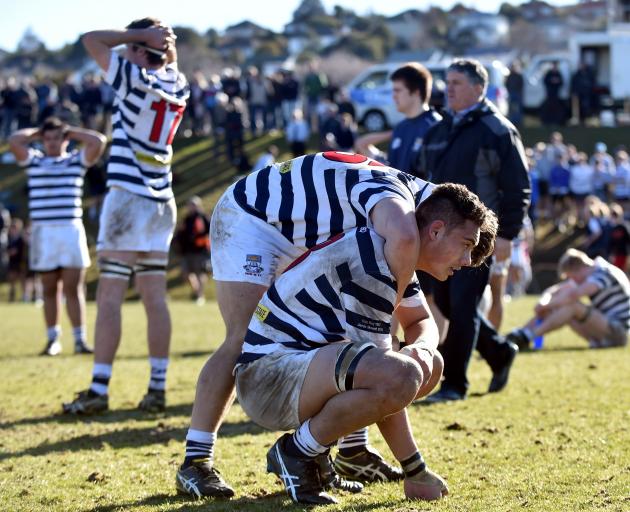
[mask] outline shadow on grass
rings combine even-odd
[[[135,407],[124,409],[120,409],[112,410],[102,414],[87,416],[80,416],[61,414],[62,413],[44,416],[20,419],[12,422],[0,422],[0,431],[18,426],[46,424],[53,423],[70,425],[77,423],[95,423],[106,424],[136,421],[141,421],[153,418],[158,419],[174,416],[189,416],[192,410],[192,404],[179,404],[180,405],[167,406],[165,413],[150,413],[139,410]]]
[[[280,508],[288,510],[305,510],[301,506],[285,507],[282,502],[287,497],[284,491],[275,492],[255,497],[248,496],[230,500],[222,499],[193,500],[189,497],[163,493],[149,496],[137,501],[130,501],[115,503],[93,507],[83,510],[94,512],[112,512],[120,510],[132,510],[137,507],[170,505],[169,510],[198,510],[227,511],[242,510],[246,507],[250,507],[254,510],[267,510]],[[269,503],[270,499],[276,503]]]
[[[187,427],[172,427],[159,422],[156,426],[137,428],[124,427],[108,432],[96,434],[86,434],[71,439],[50,443],[45,442],[39,445],[16,452],[0,453],[0,461],[12,458],[27,456],[40,456],[58,452],[68,451],[73,452],[77,451],[102,449],[105,444],[115,449],[131,447],[135,448],[159,444],[166,444],[173,439],[184,443]],[[246,434],[257,435],[267,431],[249,420],[232,423],[224,423],[219,430],[219,437],[228,438]],[[11,424],[7,423],[0,425],[3,429],[26,424],[38,424],[53,423],[70,425],[86,420],[72,416],[53,416],[49,417],[25,419]],[[116,423],[123,416],[127,419],[137,420],[161,416],[144,414],[134,409],[133,415],[119,412],[100,417],[90,417],[87,421],[103,423]],[[191,406],[186,406],[188,413]],[[107,418],[108,421],[99,421]]]
[[[195,501],[188,497],[162,493],[147,497],[137,501],[128,501],[93,507],[84,510],[94,512],[112,512],[120,510],[133,510],[140,507],[151,506],[170,505],[169,510],[205,510],[217,512],[247,510],[260,512],[280,509],[288,511],[297,511],[312,510],[304,505],[289,503],[285,491],[265,492],[259,496],[247,496],[231,500],[219,499],[211,499]],[[367,512],[376,508],[382,509],[387,507],[387,503],[372,503],[368,504],[348,503],[352,510],[356,512]],[[350,495],[332,493],[338,497],[341,505],[348,499]]]
[[[198,350],[178,351],[174,350],[170,352],[170,357],[174,359],[177,358],[187,358],[204,356],[209,358],[216,350],[212,348],[208,348],[207,350]],[[16,354],[0,356],[0,361],[9,360],[45,360],[38,353],[23,354]],[[148,356],[146,353],[142,354],[138,353],[139,354],[124,354],[116,356],[116,360],[147,360]],[[76,355],[69,353],[53,357],[55,361],[62,361],[65,359],[73,359],[77,357]]]
[[[563,352],[580,352],[593,350],[586,346],[574,346],[568,347],[556,346],[558,347],[550,346],[545,346],[545,348],[541,350],[535,350],[531,349],[521,350],[517,357],[529,356],[536,355],[542,355],[546,353]]]

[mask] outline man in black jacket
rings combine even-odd
[[[426,135],[416,171],[420,175],[437,183],[453,182],[464,184],[499,216],[499,228],[494,255],[495,261],[504,261],[510,256],[512,239],[518,235],[529,203],[530,187],[524,152],[518,131],[485,97],[488,80],[487,72],[479,62],[472,60],[457,60],[447,69],[447,92],[448,110],[443,120],[431,128]],[[510,369],[518,349],[514,344],[505,341],[479,312],[477,308],[489,277],[489,265],[478,268],[463,269],[445,282],[434,281],[434,299],[441,311],[450,321],[447,335],[441,349],[445,364],[443,383],[440,390],[425,401],[432,403],[465,398],[469,384],[466,375],[468,364],[475,346],[491,367],[493,375],[488,392],[500,391],[507,383]]]

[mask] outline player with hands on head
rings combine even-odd
[[[172,186],[171,160],[173,155],[172,142],[182,117],[189,94],[187,79],[178,70],[175,37],[171,28],[154,18],[143,18],[132,22],[124,30],[96,30],[83,35],[82,42],[89,54],[105,73],[105,81],[111,85],[115,95],[112,117],[112,141],[107,169],[107,192],[101,213],[97,243],[100,275],[97,293],[97,314],[95,330],[95,356],[91,385],[71,402],[63,405],[64,412],[74,414],[92,414],[108,410],[108,392],[114,358],[121,340],[121,308],[132,275],[144,305],[147,317],[150,375],[148,390],[138,406],[141,410],[152,412],[164,411],[166,406],[165,392],[171,333],[170,315],[166,299],[166,270],[170,245],[176,222],[176,207]],[[127,45],[122,53],[113,50],[119,45]]]
[[[101,133],[67,125],[55,117],[46,118],[39,128],[25,128],[14,133],[9,140],[9,146],[19,165],[26,168],[28,178],[29,208],[32,227],[29,266],[31,270],[41,274],[44,300],[44,312],[47,334],[47,343],[41,355],[58,356],[62,348],[59,338],[61,334],[60,315],[63,293],[74,336],[74,352],[78,354],[92,353],[92,349],[86,344],[84,280],[86,269],[90,264],[86,235],[82,220],[82,201],[84,178],[87,169],[99,160],[105,148],[106,138]],[[81,150],[68,150],[71,142],[81,145]],[[43,146],[43,151],[33,148],[32,144],[38,142]]]

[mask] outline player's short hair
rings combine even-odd
[[[483,93],[485,96],[489,80],[488,73],[484,66],[477,60],[473,59],[457,59],[452,62],[447,69],[447,73],[453,71],[465,74],[470,83],[476,85],[481,85],[483,89]]]
[[[390,81],[399,81],[403,82],[406,88],[411,92],[419,91],[422,102],[428,102],[431,97],[433,79],[431,74],[425,66],[417,62],[408,62],[394,71],[390,76]]]
[[[48,131],[61,130],[65,138],[66,133],[67,135],[68,128],[67,124],[57,117],[51,116],[44,119],[40,126],[40,132],[43,136],[43,134]]]
[[[558,264],[558,274],[561,279],[566,278],[566,273],[570,271],[574,271],[584,267],[591,266],[593,261],[585,252],[570,247],[561,257]]]
[[[153,17],[147,17],[139,19],[133,21],[126,26],[127,29],[142,29],[160,26],[162,22],[158,19]],[[160,54],[154,53],[151,51],[146,51],[147,63],[152,66],[164,65],[166,62],[166,52]],[[138,44],[132,44],[132,48],[136,51],[140,48],[147,49],[148,47],[145,42]]]
[[[438,220],[444,221],[449,231],[460,226],[468,219],[478,226],[480,230],[480,238],[478,243],[472,251],[472,266],[479,266],[492,254],[498,229],[498,221],[496,215],[482,203],[478,196],[461,184],[445,183],[437,186],[428,198],[421,203],[416,210],[416,219],[419,229],[426,227],[432,222]]]

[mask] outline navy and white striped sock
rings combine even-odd
[[[99,363],[95,363],[93,368],[92,381],[89,391],[97,395],[106,395],[108,392],[108,387],[112,372],[112,365]]]
[[[295,456],[314,458],[321,454],[328,452],[331,447],[320,444],[312,435],[310,429],[310,419],[302,423],[302,424],[287,441],[285,447],[288,453]]]
[[[214,451],[214,445],[217,436],[216,432],[206,432],[189,428],[186,438],[186,450],[184,462],[184,466],[188,466],[194,462],[206,462],[213,463]]]
[[[166,375],[169,362],[169,358],[160,358],[150,357],[149,359],[151,367],[151,373],[148,391],[164,391],[166,384]]]
[[[338,447],[339,449],[339,454],[345,457],[351,457],[363,451],[368,444],[368,428],[366,427],[347,435],[340,439]]]

